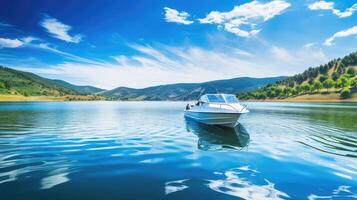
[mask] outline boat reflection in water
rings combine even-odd
[[[198,141],[198,149],[206,151],[220,151],[232,149],[241,150],[246,147],[249,142],[250,138],[249,134],[243,126],[239,124],[234,128],[222,127],[218,126],[206,125],[195,121],[189,118],[185,118],[187,131],[192,133],[198,136],[199,140]]]

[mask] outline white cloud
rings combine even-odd
[[[281,60],[285,62],[293,62],[294,58],[294,57],[290,55],[290,54],[286,49],[279,47],[273,46],[271,49],[271,51],[274,57]]]
[[[45,16],[45,18],[40,23],[41,26],[45,28],[47,32],[48,32],[54,37],[58,39],[63,40],[67,42],[78,43],[81,41],[82,37],[80,34],[79,34],[72,36],[68,33],[71,29],[72,27],[61,22],[54,18],[48,17],[50,16]]]
[[[357,26],[354,26],[354,27],[344,30],[340,31],[336,33],[332,36],[326,39],[324,43],[324,45],[329,46],[331,46],[335,43],[333,43],[336,38],[347,37],[353,35],[357,35]]]
[[[357,3],[353,4],[350,8],[348,8],[344,11],[339,10],[335,8],[334,2],[328,2],[321,0],[323,1],[318,1],[308,5],[308,8],[311,10],[331,10],[332,12],[332,13],[341,18],[349,17],[353,15],[353,14],[357,9]]]
[[[308,5],[308,8],[311,10],[333,10],[334,8],[334,2],[319,1]]]
[[[186,19],[190,16],[187,12],[181,11],[183,12],[180,12],[176,10],[171,8],[166,7],[164,8],[165,12],[165,20],[168,22],[172,22],[182,24],[188,25],[193,23],[193,21]]]
[[[132,44],[131,47],[138,52],[136,55],[130,56],[120,55],[113,57],[117,62],[113,63],[108,63],[104,62],[98,63],[93,62],[89,63],[81,62],[67,62],[42,68],[37,67],[31,68],[17,68],[22,70],[29,71],[53,78],[61,78],[79,84],[89,84],[109,89],[120,86],[124,86],[140,88],[154,85],[184,82],[200,82],[218,79],[229,78],[240,76],[267,76],[271,75],[269,71],[263,69],[258,72],[256,70],[259,66],[247,60],[241,58],[242,56],[246,58],[246,55],[242,55],[240,50],[229,52],[222,52],[214,50],[207,50],[193,46],[180,47],[162,46],[155,48],[145,45]]]
[[[37,40],[41,40],[39,39],[34,37],[28,36],[29,37],[25,37],[21,39],[23,42],[27,44]]]
[[[21,47],[25,45],[30,43],[35,40],[39,40],[37,38],[31,37],[26,37],[19,39],[15,38],[15,39],[4,38],[0,38],[0,48],[16,48]]]
[[[29,44],[29,47],[37,48],[45,50],[59,55],[63,56],[68,59],[75,62],[85,63],[97,65],[97,64],[101,64],[101,62],[98,62],[94,60],[85,58],[69,53],[59,50],[56,48],[51,46],[50,44],[46,43],[41,43],[39,44]]]
[[[271,55],[270,62],[274,62],[279,64],[280,65],[285,65],[286,67],[289,66],[293,68],[301,68],[295,72],[299,72],[303,71],[302,66],[305,68],[324,63],[328,61],[329,60],[322,50],[315,50],[311,48],[306,48],[304,47],[300,49],[296,50],[292,53],[286,49],[281,47],[273,46],[272,46],[270,50]]]
[[[246,51],[236,48],[232,49],[232,51],[236,53],[237,55],[250,56],[248,57],[253,56],[252,54]]]
[[[0,38],[0,48],[15,48],[19,47],[23,45],[23,42],[18,39],[12,39],[4,38]]]
[[[316,44],[314,43],[308,43],[303,46],[305,48],[310,48],[314,46]]]
[[[266,3],[261,3],[257,1],[254,1],[237,6],[234,7],[232,11],[226,12],[212,11],[204,18],[197,20],[203,24],[216,24],[223,27],[226,31],[233,33],[238,36],[243,37],[250,37],[256,35],[260,30],[254,28],[258,22],[271,20],[275,16],[280,14],[289,7],[290,7],[290,3],[283,0],[276,0]],[[242,27],[246,25],[251,26],[251,30],[243,30]]]
[[[72,61],[93,64],[101,64],[104,62],[98,62],[92,59],[89,59],[74,55],[74,54],[69,53],[59,50],[51,45],[47,43],[40,43],[42,40],[38,38],[27,36],[27,37],[11,39],[7,38],[0,38],[0,49],[3,48],[17,48],[24,47],[41,49],[53,53],[60,55]],[[38,41],[39,42],[34,42],[34,41]]]
[[[239,76],[262,77],[286,75],[290,75],[302,71],[308,67],[323,63],[328,60],[321,50],[316,51],[311,49],[294,50],[294,54],[280,47],[274,47],[268,52],[261,52],[262,56],[258,56],[234,47],[216,47],[212,49],[205,49],[195,46],[172,46],[158,45],[154,47],[147,45],[131,44],[130,47],[138,52],[131,56],[123,55],[112,56],[113,62],[96,61],[69,54],[47,46],[43,47],[62,55],[71,60],[69,61],[44,67],[27,67],[17,68],[21,70],[30,71],[51,78],[63,79],[76,84],[88,84],[109,89],[120,86],[140,88],[156,85],[186,82],[201,82],[222,79],[234,78]]]
[[[30,43],[35,40],[40,40],[37,38],[28,36],[28,37],[19,38],[15,38],[11,39],[12,38],[0,38],[0,48],[17,48],[22,47],[25,45]],[[5,30],[9,29],[13,29],[13,27],[11,24],[5,23],[0,21],[0,30],[4,29]]]

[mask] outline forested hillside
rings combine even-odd
[[[65,87],[58,85],[50,80],[31,73],[16,70],[0,66],[0,94],[18,94],[26,96],[39,96],[41,95],[46,96],[50,96],[69,95],[75,95],[80,93]]]
[[[16,100],[36,99],[37,98],[25,98],[28,97],[40,97],[37,99],[43,100],[51,99],[60,100],[101,100],[105,98],[98,95],[91,94],[92,91],[96,93],[104,90],[97,88],[89,86],[77,86],[63,81],[47,79],[29,72],[25,72],[1,66],[0,67],[0,93],[1,97],[0,100],[4,99],[12,101],[13,99]]]
[[[237,97],[243,100],[252,99],[256,99],[260,100],[267,99],[285,99],[307,94],[314,95],[324,95],[332,93],[338,94],[341,99],[348,99],[356,92],[357,88],[357,51],[349,55],[342,58],[335,59],[323,65],[313,68],[309,68],[302,73],[285,79],[274,84],[270,84],[266,86],[250,92],[239,93]]]

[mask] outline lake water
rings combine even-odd
[[[263,103],[247,103],[251,112],[240,119],[241,125],[234,130],[203,126],[184,119],[183,112],[186,102],[33,102],[29,103],[0,103],[0,200],[33,199],[84,199],[88,200],[95,199],[224,199],[357,199],[357,104]]]

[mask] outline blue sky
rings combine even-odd
[[[89,1],[71,0],[61,1],[31,0],[1,0],[0,5],[0,64],[22,70],[33,72],[49,78],[61,79],[77,84],[87,84],[109,89],[120,86],[125,86],[139,88],[161,84],[184,82],[197,82],[246,76],[263,77],[295,74],[309,67],[315,67],[337,57],[341,57],[357,50],[357,1],[327,1],[311,0],[291,1],[287,0],[265,1],[220,1],[216,0],[196,1],[110,1],[93,0]]]

